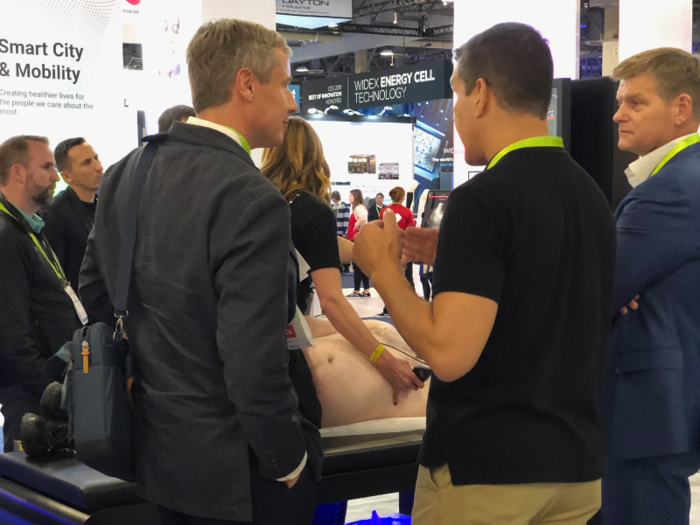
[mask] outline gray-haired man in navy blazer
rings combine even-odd
[[[249,149],[276,146],[282,143],[289,116],[298,109],[290,90],[289,48],[281,35],[256,24],[229,19],[202,25],[188,46],[187,56],[196,118],[173,124],[153,163],[143,190],[128,315],[125,323],[134,361],[135,462],[139,492],[144,499],[158,504],[163,524],[309,524],[313,517],[322,456],[319,432],[300,417],[288,373],[285,332],[290,306],[295,304],[296,263],[290,251],[290,211],[284,198],[253,164]],[[119,239],[116,219],[125,207],[129,192],[124,175],[130,155],[108,170],[103,181],[100,204],[81,274],[81,296],[92,317],[112,322],[112,306]]]

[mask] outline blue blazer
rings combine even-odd
[[[700,144],[695,144],[678,153],[655,175],[631,191],[616,211],[618,238],[617,278],[614,299],[614,314],[638,294],[641,296],[639,310],[614,318],[608,381],[603,409],[608,429],[610,459],[617,460],[683,453],[700,449]]]

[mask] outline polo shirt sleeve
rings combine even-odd
[[[499,211],[498,203],[486,188],[471,185],[457,189],[450,196],[440,229],[438,246],[434,269],[434,295],[444,292],[458,292],[480,296],[499,302],[503,291],[509,235],[505,210]]]

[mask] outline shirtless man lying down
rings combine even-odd
[[[392,398],[392,388],[375,367],[361,354],[326,321],[307,317],[315,342],[314,346],[302,350],[312,372],[313,380],[323,409],[322,428],[332,427],[379,419],[406,417],[425,417],[426,407],[429,388],[405,391],[400,395],[398,403],[394,405]],[[411,356],[415,356],[391,324],[378,321],[364,321],[377,340],[384,344],[398,348]],[[407,360],[412,367],[423,364],[387,346],[385,351],[391,352],[396,358]]]

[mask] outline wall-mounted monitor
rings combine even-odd
[[[422,220],[421,227],[428,228],[439,228],[445,211],[447,200],[451,192],[450,190],[430,190],[428,194]]]
[[[415,148],[414,163],[417,173],[431,179],[435,177],[435,173],[439,165],[438,159],[441,157],[441,148],[445,138],[445,134],[421,122],[416,122],[414,129],[414,144]]]

